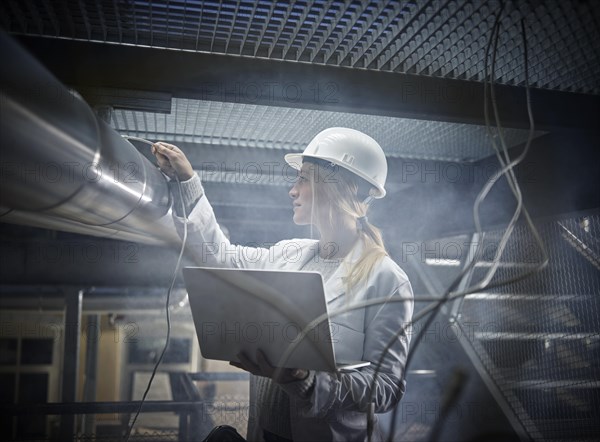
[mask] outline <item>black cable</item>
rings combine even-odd
[[[478,257],[480,249],[478,247],[477,251],[470,262],[463,269],[459,275],[454,279],[440,299],[435,305],[434,309],[422,328],[422,331],[417,336],[415,340],[410,347],[405,364],[404,369],[406,373],[418,346],[423,338],[427,329],[429,328],[443,304],[448,301],[450,295],[463,278],[473,267]],[[487,47],[485,57],[487,61],[490,46],[496,34],[497,37],[499,25],[501,15],[505,4],[502,2],[500,10],[495,20]],[[395,433],[397,414],[399,408],[397,405],[393,411],[388,438],[388,442],[392,441]],[[380,365],[381,363],[392,345],[388,345],[384,351],[380,361]],[[484,97],[486,93],[485,84],[484,84]],[[396,337],[391,343],[395,342]]]
[[[451,379],[442,399],[442,404],[440,408],[440,412],[430,432],[429,441],[434,442],[438,440],[442,428],[447,416],[462,392],[468,378],[467,373],[460,369],[455,369]]]
[[[128,442],[136,422],[150,389],[159,366],[162,361],[168,347],[170,341],[171,329],[171,321],[169,308],[171,295],[179,270],[187,239],[187,223],[188,221],[183,196],[183,192],[179,178],[176,176],[180,198],[182,212],[184,220],[184,232],[180,251],[167,294],[165,306],[167,325],[167,332],[165,344],[157,361],[154,367],[146,389],[143,395],[133,420],[129,426],[125,436],[125,442]],[[128,138],[143,142],[152,145],[152,142],[136,137],[132,137],[124,136],[124,138]]]
[[[421,331],[417,336],[415,340],[409,348],[406,361],[404,367],[405,374],[419,344],[425,335],[425,332],[429,327],[433,321],[442,305],[448,301],[456,298],[450,298],[450,295],[462,279],[475,264],[476,260],[475,257],[461,272],[453,281],[440,299],[436,302],[429,305],[419,312],[423,316],[432,311],[427,319]],[[371,386],[371,401],[373,400],[374,392],[374,386],[378,375],[380,371],[380,367],[392,346],[401,335],[406,335],[407,326],[404,326],[388,343],[383,352],[378,363]],[[389,442],[393,440],[395,429],[395,425],[397,414],[399,407],[396,405],[393,412],[388,439]],[[416,321],[420,319],[419,315],[415,315],[410,324],[411,327]]]

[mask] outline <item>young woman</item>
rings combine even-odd
[[[364,308],[352,309],[334,319],[337,327],[334,346],[337,359],[370,361],[371,365],[348,373],[315,372],[301,368],[276,370],[261,352],[256,355],[239,355],[241,362],[233,364],[250,372],[250,412],[247,438],[251,441],[315,441],[319,440],[362,441],[367,439],[367,417],[370,410],[378,414],[392,409],[405,392],[404,369],[410,337],[406,334],[396,340],[383,360],[373,394],[371,388],[375,370],[384,349],[394,334],[411,320],[413,308],[411,287],[406,275],[386,253],[380,231],[368,222],[367,213],[370,200],[384,197],[387,165],[384,153],[377,142],[362,132],[346,128],[330,128],[319,133],[301,154],[289,154],[284,157],[289,165],[298,170],[297,180],[289,192],[293,208],[293,221],[300,225],[311,225],[319,232],[319,240],[297,239],[281,241],[269,249],[249,248],[233,245],[221,231],[198,177],[180,149],[167,143],[157,143],[152,147],[161,169],[169,176],[180,179],[188,215],[188,242],[200,265],[316,271],[322,274],[329,313],[369,300],[381,300],[379,304]],[[176,229],[183,232],[183,220],[175,215]],[[382,436],[376,429],[372,437],[376,440]],[[358,341],[362,346],[343,344]],[[294,251],[294,259],[289,258],[290,249]]]

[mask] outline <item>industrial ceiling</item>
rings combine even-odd
[[[230,59],[263,60],[277,67],[282,59],[288,68],[303,74],[306,65],[334,67],[345,76],[361,71],[393,74],[386,87],[397,79],[397,90],[407,80],[427,78],[459,81],[467,85],[482,85],[486,78],[485,55],[496,15],[502,10],[494,83],[522,87],[525,83],[521,19],[526,23],[530,85],[535,89],[593,95],[600,93],[600,54],[597,43],[600,39],[600,7],[596,2],[565,1],[529,1],[500,3],[496,1],[300,1],[296,2],[244,1],[66,1],[4,1],[0,5],[0,24],[12,34],[141,47],[162,48],[213,55],[224,54]],[[180,93],[159,110],[119,109],[111,116],[111,123],[120,133],[176,142],[181,141],[214,145],[299,150],[319,131],[330,126],[347,126],[363,130],[379,140],[389,157],[461,162],[477,161],[493,154],[483,120],[473,121],[472,113],[484,114],[480,93],[461,105],[473,108],[469,115],[433,116],[428,107],[416,115],[391,111],[395,103],[388,103],[385,112],[356,101],[344,107],[327,106],[327,97],[335,101],[353,84],[328,81],[304,87],[301,93],[318,94],[320,99],[308,104],[295,101],[300,85],[281,78],[278,83],[288,101],[256,100],[257,88],[274,87],[253,83],[254,77],[241,82],[230,72],[221,77],[229,91],[213,91],[210,97]],[[504,131],[509,148],[523,144],[528,136],[526,120]],[[369,76],[357,85],[357,94],[369,94]],[[144,65],[140,77],[152,75],[152,63]],[[281,158],[282,152],[273,152],[273,158]],[[380,77],[371,77],[376,84]]]
[[[4,27],[11,33],[178,49],[238,56],[320,64],[476,81],[483,81],[486,44],[501,2],[460,0],[450,1],[415,0],[411,1],[307,1],[285,2],[257,1],[199,1],[193,0],[141,1],[123,0],[107,1],[73,0],[45,1],[2,1],[0,19]],[[533,87],[594,94],[600,93],[600,74],[598,50],[600,7],[593,1],[529,1],[507,2],[501,23],[503,31],[498,44],[497,83],[523,85],[525,77],[521,51],[520,19],[524,19],[529,29],[530,82]]]

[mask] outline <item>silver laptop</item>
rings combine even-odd
[[[326,314],[327,308],[321,274],[311,272],[293,272],[277,270],[257,270],[193,267],[185,267],[183,273],[202,356],[208,359],[240,362],[236,354],[243,352],[254,361],[257,349],[263,350],[272,365],[280,367],[311,369],[321,371],[349,370],[369,365],[369,362],[361,361],[336,360],[334,349],[337,340]],[[346,347],[362,348],[363,342],[344,342]],[[317,324],[313,321],[321,317],[326,319]]]

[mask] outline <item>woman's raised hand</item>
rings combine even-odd
[[[191,164],[185,155],[177,146],[163,142],[157,142],[152,145],[152,153],[156,156],[160,170],[170,178],[173,179],[179,178],[180,181],[186,181],[193,177],[194,171]]]

